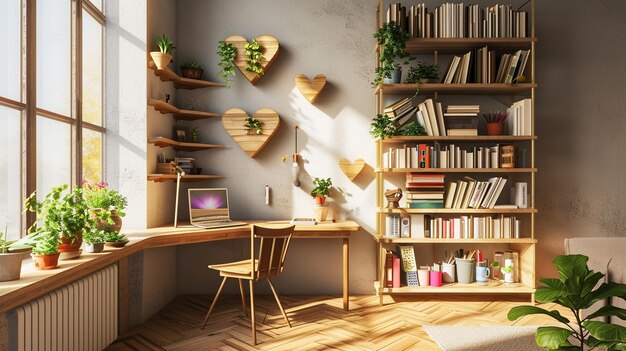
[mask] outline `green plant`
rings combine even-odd
[[[264,73],[263,67],[261,64],[261,60],[264,58],[262,53],[262,49],[259,43],[253,38],[252,42],[245,44],[244,48],[246,53],[246,65],[245,70],[251,72],[255,73],[259,76],[262,76]]]
[[[107,183],[105,182],[94,183],[84,179],[83,184],[84,200],[88,208],[92,218],[96,221],[102,221],[110,224],[114,224],[112,217],[112,212],[115,211],[119,216],[124,217],[125,215],[124,209],[127,207],[127,199],[117,191],[109,187]]]
[[[4,233],[0,231],[0,253],[8,253],[12,251],[19,251],[31,249],[33,245],[27,245],[17,241],[16,240],[10,241],[7,240],[8,231],[7,231],[6,226]]]
[[[244,127],[251,130],[255,130],[256,134],[261,134],[262,130],[261,126],[262,122],[252,117],[247,117],[245,121]]]
[[[588,257],[583,255],[563,255],[555,258],[552,262],[559,272],[559,278],[545,278],[539,279],[543,286],[538,287],[535,293],[536,300],[541,303],[556,303],[570,310],[576,321],[572,321],[555,310],[550,311],[536,306],[518,306],[511,309],[508,314],[508,319],[513,321],[527,315],[544,314],[563,324],[565,328],[553,326],[538,328],[535,337],[538,346],[547,348],[551,350],[584,350],[586,345],[589,350],[599,347],[603,347],[609,350],[626,350],[626,328],[618,325],[591,320],[598,317],[615,316],[621,319],[626,319],[626,310],[609,304],[592,313],[584,319],[581,314],[581,310],[589,308],[599,301],[612,297],[618,297],[626,300],[626,285],[613,282],[603,283],[594,291],[594,287],[603,279],[604,274],[590,270],[587,266]],[[576,346],[569,342],[569,337],[576,338]]]
[[[218,54],[220,57],[220,61],[218,65],[222,70],[217,74],[220,79],[225,83],[227,87],[230,87],[230,77],[235,77],[235,66],[234,61],[237,53],[237,49],[233,44],[220,41],[218,44]]]
[[[128,240],[126,236],[125,235],[118,232],[111,231],[111,232],[106,233],[105,237],[104,238],[105,242],[123,242]]]
[[[391,78],[391,72],[401,66],[395,62],[397,59],[402,60],[403,64],[408,64],[413,58],[408,55],[405,51],[406,41],[408,38],[408,33],[400,29],[398,25],[393,22],[389,22],[384,24],[374,35],[374,36],[378,43],[380,52],[379,59],[379,67],[376,68],[375,77],[373,84],[376,85],[380,84],[384,78]]]
[[[190,129],[191,134],[191,138],[192,142],[198,142],[200,134],[200,131],[198,127],[194,127]]]
[[[398,135],[398,131],[393,122],[386,114],[384,115],[378,114],[372,121],[370,125],[370,135],[374,137],[374,138],[378,138],[385,139],[385,137],[394,136]]]
[[[102,229],[98,229],[94,226],[91,227],[86,229],[83,233],[83,241],[87,244],[91,245],[99,243],[104,243],[106,238],[109,234],[110,232],[106,230]]]
[[[311,192],[311,196],[315,197],[318,196],[327,196],[329,195],[332,184],[331,178],[323,179],[325,178],[316,178],[318,177],[314,178],[313,183],[314,188]]]
[[[188,60],[181,64],[180,67],[181,68],[193,68],[202,69],[202,65],[198,62],[192,59],[193,60]]]
[[[419,123],[415,121],[404,126],[399,130],[399,134],[405,136],[420,136],[427,135],[427,133],[424,127]]]
[[[418,62],[417,66],[409,69],[407,81],[405,82],[412,84],[420,83],[421,80],[439,80],[439,65],[430,65],[425,62]]]
[[[163,34],[162,36],[157,38],[156,42],[160,52],[164,54],[169,54],[171,55],[174,48],[173,44],[170,39],[165,35],[167,34]]]

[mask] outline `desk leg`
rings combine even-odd
[[[343,241],[343,306],[345,311],[349,311],[349,238],[344,238]]]

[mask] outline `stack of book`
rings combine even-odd
[[[509,135],[518,136],[531,136],[532,134],[531,126],[532,100],[530,99],[524,99],[513,104],[507,111],[508,115],[506,121],[507,131]]]
[[[524,73],[530,54],[530,50],[519,50],[513,54],[505,54],[501,57],[494,83],[501,83],[510,84],[514,81],[518,81],[519,78],[524,75]]]
[[[446,126],[448,126],[447,133],[448,136],[478,136],[477,124],[478,125],[477,117],[480,110],[480,105],[448,105],[444,114],[445,122]]]
[[[493,209],[508,179],[501,177],[493,177],[486,181],[478,181],[467,176],[462,180],[449,183],[445,199],[445,208],[454,209],[465,209],[472,208],[477,209],[481,208],[488,209]]]
[[[431,238],[446,239],[444,238],[455,239],[483,239],[487,238],[494,239],[503,239],[520,238],[521,230],[521,220],[513,216],[507,217],[502,215],[498,217],[485,216],[481,217],[477,216],[463,216],[456,218],[427,218],[428,223],[424,225],[429,226]]]
[[[406,208],[444,208],[444,184],[445,174],[406,173]]]
[[[403,98],[386,107],[383,113],[389,117],[395,124],[396,128],[400,128],[408,123],[416,117],[417,107],[413,106],[412,100],[409,98]]]
[[[197,158],[191,157],[176,157],[175,161],[178,166],[184,171],[188,174],[192,174],[192,172],[194,168],[194,163],[196,159]]]
[[[461,56],[454,56],[452,59],[447,71],[442,80],[442,83],[449,84],[464,84],[469,82],[470,68],[470,62],[472,58],[472,50]]]
[[[176,165],[174,161],[175,160],[166,160],[166,162],[158,162],[157,165],[157,171],[155,171],[159,174],[176,174],[175,165]]]
[[[436,105],[432,99],[427,99],[423,102],[417,105],[417,118],[418,122],[424,127],[426,131],[429,136],[445,136],[446,132],[444,123],[442,105],[441,103],[436,103]]]

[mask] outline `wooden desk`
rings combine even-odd
[[[117,249],[113,248],[106,248],[105,252],[96,254],[83,253],[81,257],[75,260],[60,261],[60,267],[54,270],[44,271],[35,270],[30,259],[24,260],[21,279],[16,281],[0,282],[0,314],[26,303],[114,263],[123,262],[125,258],[139,251],[150,248],[188,244],[222,240],[250,238],[250,225],[236,227],[212,229],[200,229],[187,225],[176,228],[168,226],[142,230],[124,231],[130,241],[125,247]],[[352,221],[339,221],[320,224],[313,226],[296,226],[293,238],[318,238],[343,239],[343,295],[344,309],[349,309],[349,239],[352,231],[356,231],[360,228],[358,224]],[[286,225],[289,221],[269,221],[251,220],[246,222],[251,224]]]

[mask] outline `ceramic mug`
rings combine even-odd
[[[420,269],[419,271],[418,269],[418,280],[419,286],[429,286],[430,281],[429,280],[429,270],[424,270]]]
[[[430,286],[434,287],[438,287],[442,286],[442,281],[443,273],[441,272],[434,271],[430,271],[430,283],[429,281]]]
[[[487,267],[476,267],[476,282],[480,284],[486,284],[490,275],[490,269]]]

